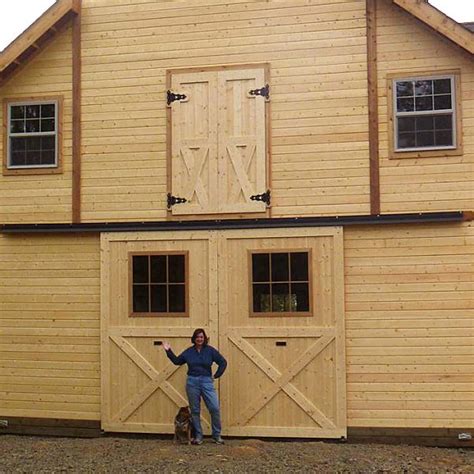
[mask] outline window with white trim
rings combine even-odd
[[[455,149],[457,145],[456,118],[455,75],[442,75],[444,76],[421,77],[393,80],[394,120],[394,147],[396,152],[432,150],[446,150]]]
[[[49,100],[45,101],[11,102],[7,103],[7,169],[54,168],[58,166],[58,110],[59,106],[57,100]]]

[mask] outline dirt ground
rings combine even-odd
[[[231,439],[223,446],[216,445],[206,438],[202,446],[175,445],[171,439],[148,437],[117,437],[109,436],[93,439],[39,437],[0,435],[0,473],[57,473],[61,472],[110,473],[149,473],[153,472],[166,473],[202,472],[243,473],[275,472],[280,473],[439,473],[474,473],[474,450],[361,444],[347,444],[307,441],[266,441],[251,439]]]

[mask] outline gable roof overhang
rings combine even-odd
[[[470,30],[443,13],[433,6],[428,3],[428,0],[392,0],[394,4],[400,7],[425,24],[435,31],[451,41],[472,55],[474,52],[474,35]]]
[[[54,4],[28,28],[21,34],[0,53],[0,86],[2,86],[8,79],[48,45],[69,23],[74,17],[80,14],[81,0],[57,0]]]

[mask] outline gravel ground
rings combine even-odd
[[[202,446],[175,445],[172,440],[152,437],[106,437],[94,439],[31,437],[24,436],[2,435],[0,439],[0,473],[57,473],[61,472],[110,473],[126,472],[135,473],[212,472],[235,473],[282,472],[357,473],[474,473],[474,450],[367,444],[346,444],[305,441],[265,441],[253,439],[239,439],[227,440],[225,446],[218,446],[206,439]]]

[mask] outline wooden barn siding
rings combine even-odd
[[[379,87],[380,165],[381,201],[382,213],[417,212],[449,210],[470,210],[474,208],[474,194],[473,190],[474,172],[474,65],[470,56],[437,34],[407,13],[392,5],[390,0],[377,1],[378,13],[378,35],[377,40]],[[435,158],[425,157],[417,159],[388,159],[387,82],[387,74],[400,73],[420,73],[461,69],[462,109],[464,155]]]
[[[83,0],[83,120],[82,205],[84,221],[159,220],[166,218],[166,130],[165,73],[168,68],[270,62],[272,94],[272,212],[274,216],[305,215],[363,214],[369,211],[369,194],[365,1],[331,0],[312,2],[297,0],[279,2],[202,0],[198,2],[180,2]]]
[[[50,236],[46,235],[0,236],[0,351],[0,416],[100,420],[100,342],[99,335],[100,313],[100,277],[99,236],[86,235]]]
[[[473,280],[474,258],[474,224],[345,228],[346,351],[347,355],[348,427],[474,427],[474,289]]]
[[[62,154],[63,173],[59,174],[15,175],[5,176],[0,173],[0,223],[18,223],[71,222],[72,170],[72,65],[71,28],[61,34],[42,52],[4,86],[0,90],[0,104],[6,98],[57,96],[64,96]],[[0,155],[3,161],[3,130],[0,142]],[[3,124],[3,104],[0,111],[0,124]]]

